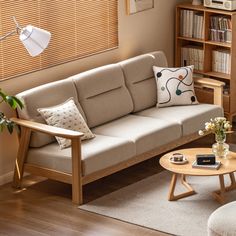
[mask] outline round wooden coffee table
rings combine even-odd
[[[160,165],[173,173],[171,181],[169,193],[168,198],[169,201],[173,201],[192,195],[196,193],[192,187],[188,184],[186,180],[186,176],[219,176],[220,189],[215,191],[212,193],[216,200],[221,203],[225,203],[225,193],[234,189],[236,189],[236,185],[234,173],[232,173],[236,171],[236,153],[230,151],[226,159],[216,159],[221,161],[222,164],[218,170],[192,168],[192,164],[196,159],[196,154],[212,154],[212,148],[192,148],[188,149],[177,150],[170,152],[166,154],[160,158]],[[169,160],[173,153],[181,153],[188,159],[188,163],[180,165],[181,164],[172,164]],[[186,187],[188,191],[177,195],[174,194],[176,184],[178,176],[182,177],[181,178],[181,183]],[[231,182],[230,186],[225,186],[224,177],[225,174],[229,174]]]

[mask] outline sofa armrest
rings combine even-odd
[[[223,105],[223,87],[225,84],[225,83],[220,81],[208,78],[194,78],[194,81],[196,85],[207,88],[213,89],[214,99],[214,104],[222,107]]]
[[[13,182],[13,187],[20,187],[24,171],[24,167],[27,154],[29,146],[31,132],[33,131],[45,133],[53,136],[57,136],[69,139],[71,139],[71,145],[72,167],[72,174],[71,178],[72,186],[72,201],[77,204],[82,204],[83,199],[82,198],[82,173],[81,168],[82,170],[81,157],[81,138],[83,135],[83,133],[79,132],[51,126],[27,120],[23,120],[18,118],[11,118],[11,120],[21,127],[21,133],[19,147],[15,164],[15,168]],[[48,176],[56,178],[55,175],[50,172]],[[47,168],[43,171],[47,172]]]
[[[48,134],[52,136],[56,136],[65,138],[70,139],[78,138],[83,136],[83,133],[76,131],[69,130],[61,128],[55,127],[40,123],[27,120],[25,120],[17,118],[11,118],[12,121],[18,125],[29,129],[33,131],[40,132]]]

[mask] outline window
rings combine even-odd
[[[0,42],[0,80],[31,72],[84,57],[90,55],[112,49],[118,47],[118,23],[117,8],[118,0],[26,0],[16,0],[12,1],[6,0],[0,0],[0,35],[3,35],[13,30],[15,26],[11,16],[15,16],[18,22],[22,27],[29,24],[42,28],[51,32],[52,36],[49,46],[41,55],[34,58],[29,55],[19,40],[17,35],[12,36]]]

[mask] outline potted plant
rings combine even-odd
[[[21,110],[23,108],[23,104],[22,103],[19,99],[14,96],[7,95],[7,94],[3,92],[1,88],[0,89],[0,104],[3,103],[4,103],[8,104],[11,108],[15,110],[18,106]],[[5,116],[5,115],[1,110],[0,113],[0,133],[5,129],[3,128],[7,128],[8,132],[11,134],[13,132],[15,125],[15,123]]]

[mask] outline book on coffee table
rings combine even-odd
[[[196,160],[192,163],[192,167],[194,168],[207,169],[208,169],[218,170],[220,168],[221,164],[221,162],[220,161],[216,161],[215,164],[207,165],[198,165]]]

